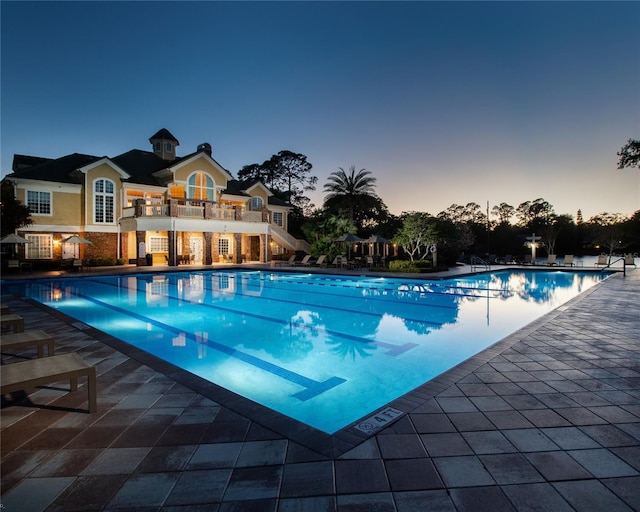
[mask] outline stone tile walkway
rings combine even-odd
[[[69,409],[88,407],[83,384],[76,393],[65,393],[65,384],[39,389],[26,400],[1,409],[1,506],[8,511],[140,510],[145,511],[412,511],[640,511],[640,271],[632,270],[626,276],[616,275],[391,405],[407,414],[370,438],[347,429],[335,436],[322,436],[217,389],[99,334],[30,301],[4,295],[1,301],[26,318],[27,329],[46,329],[56,340],[56,353],[76,351],[98,368],[98,413],[91,415]],[[2,356],[7,363],[35,355],[35,349]]]

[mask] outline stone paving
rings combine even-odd
[[[56,340],[56,353],[76,351],[98,369],[98,414],[88,414],[84,382],[76,393],[66,393],[67,383],[40,389],[14,404],[4,403],[1,412],[1,507],[8,511],[140,510],[145,511],[400,511],[640,511],[640,270],[614,276],[391,405],[407,414],[370,438],[347,429],[336,436],[320,436],[220,390],[79,324],[30,300],[4,295],[1,301],[25,318],[26,329],[46,329]],[[6,364],[35,355],[35,349],[2,355]]]

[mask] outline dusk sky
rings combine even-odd
[[[323,203],[322,187],[330,173],[352,165],[369,170],[377,180],[376,191],[392,212],[421,211],[436,214],[454,203],[517,204],[543,197],[560,213],[575,215],[580,208],[585,219],[604,211],[629,215],[640,208],[640,170],[617,170],[617,151],[630,138],[640,138],[640,2],[15,2],[1,1],[1,172],[9,174],[14,153],[55,158],[71,153],[114,156],[134,148],[150,151],[149,136],[165,127],[179,139],[178,155],[191,154],[202,141],[212,143],[214,158],[235,176],[244,165],[260,163],[284,148],[307,156],[318,179],[318,190],[310,196],[317,207]]]

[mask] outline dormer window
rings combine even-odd
[[[261,197],[252,197],[250,203],[250,207],[252,211],[258,211],[262,209],[263,205],[263,201]]]
[[[162,146],[161,142],[157,142],[155,145],[156,152],[157,151],[161,151],[162,147]]]
[[[172,151],[172,144],[167,142],[165,146],[167,152],[168,151]]]

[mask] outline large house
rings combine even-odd
[[[133,150],[114,157],[85,155],[76,153],[54,159],[20,155],[14,155],[12,172],[2,180],[12,184],[16,198],[29,207],[33,223],[17,232],[30,242],[24,245],[24,257],[29,260],[65,260],[69,258],[108,258],[140,263],[152,258],[153,264],[176,265],[182,263],[210,264],[217,262],[269,261],[272,254],[308,249],[308,244],[291,236],[287,230],[289,205],[278,199],[260,180],[238,181],[213,158],[210,143],[200,144],[194,152],[182,157],[175,156],[179,141],[167,130],[161,129],[149,139],[153,151]],[[74,234],[92,243],[65,243]]]

